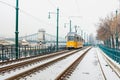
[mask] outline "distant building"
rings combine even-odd
[[[96,41],[94,36],[92,35],[94,34],[90,34],[89,37],[89,44],[94,45],[96,44]]]
[[[39,45],[45,44],[45,30],[44,29],[40,29],[38,32],[38,44],[41,44]]]
[[[24,39],[20,41],[19,44],[23,46],[28,46],[29,44],[30,43],[26,40]]]
[[[10,41],[2,39],[1,41],[0,39],[0,45],[13,45],[16,44],[12,41]]]

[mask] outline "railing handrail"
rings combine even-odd
[[[99,45],[100,49],[102,49],[105,53],[107,55],[112,59],[118,63],[120,64],[120,50],[118,49],[113,48],[109,48],[103,45]]]

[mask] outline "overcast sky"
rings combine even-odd
[[[56,35],[56,14],[51,14],[51,19],[48,19],[48,12],[56,12],[57,7],[58,8],[60,9],[59,30],[59,35],[62,36],[64,35],[64,37],[69,30],[69,24],[68,24],[66,28],[64,28],[64,23],[69,23],[69,22],[70,18],[72,21],[72,31],[74,31],[74,25],[76,25],[80,26],[78,29],[78,33],[80,33],[80,29],[84,30],[87,34],[94,33],[92,34],[96,34],[96,29],[97,29],[95,25],[96,24],[99,22],[99,18],[104,18],[112,13],[115,13],[115,10],[119,8],[119,0],[19,0],[19,9],[20,7],[19,16],[19,36],[27,35],[35,33],[39,32],[37,31],[42,28],[46,30],[47,33],[51,34]],[[15,33],[15,6],[16,0],[0,0],[0,36],[9,37],[14,37]],[[14,7],[11,7],[3,3],[3,2],[7,3],[13,6]],[[69,17],[71,16],[81,16],[79,17]]]

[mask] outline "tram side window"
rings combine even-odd
[[[74,36],[68,36],[68,41],[74,41]]]
[[[83,41],[82,40],[81,36],[79,41]]]
[[[79,37],[76,37],[76,41],[79,41]]]

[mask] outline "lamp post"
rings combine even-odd
[[[84,31],[84,43],[86,47],[86,33]]]
[[[80,27],[76,25],[73,27],[75,27],[75,31],[77,34],[77,28],[78,28]]]
[[[18,28],[18,17],[19,13],[18,15],[19,11],[19,6],[18,8],[19,4],[18,1],[20,0],[16,0],[16,25],[15,38],[15,45],[16,55],[16,59],[18,59],[18,33],[19,35]]]
[[[81,37],[83,37],[83,30],[81,30]]]
[[[87,44],[89,47],[89,34],[87,34]]]
[[[71,22],[73,22],[71,21],[71,18],[81,18],[81,16],[69,16],[69,19],[70,19],[70,33],[72,30]],[[75,29],[80,26],[75,26]],[[76,30],[75,31],[76,31]]]
[[[51,13],[56,14],[57,14],[56,18],[57,17],[56,21],[57,19],[57,23],[56,28],[57,26],[56,35],[56,49],[58,52],[58,46],[59,46],[58,42],[59,32],[59,8],[57,8],[57,13],[51,12],[49,12],[49,16],[48,17],[50,20],[50,14],[53,14]]]
[[[71,19],[70,22],[70,33],[72,31],[71,24]]]
[[[116,49],[117,49],[119,45],[118,42],[118,35],[117,24],[117,15],[118,11],[116,9]]]

